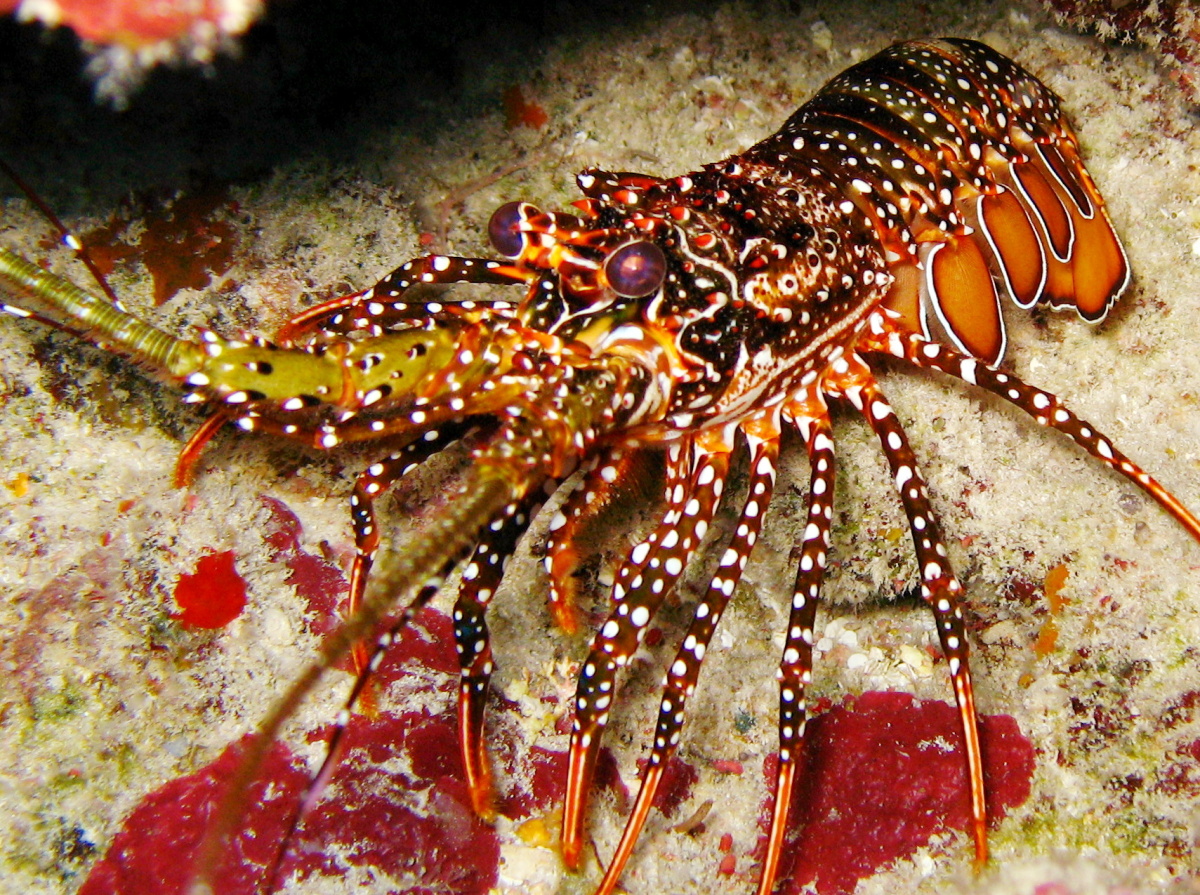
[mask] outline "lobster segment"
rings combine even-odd
[[[1104,319],[1116,298],[1123,292],[1131,276],[1128,261],[1121,243],[1117,238],[1104,208],[1100,206],[1093,216],[1085,218],[1075,206],[1071,206],[1070,211],[1080,237],[1072,257],[1072,275],[1074,287],[1071,304],[1082,318],[1090,322],[1097,322]]]
[[[380,534],[374,509],[375,501],[395,483],[425,461],[460,439],[472,429],[471,424],[461,421],[428,430],[423,436],[378,462],[374,463],[357,476],[349,501],[351,521],[355,540],[355,555],[350,568],[347,598],[348,612],[353,613],[361,603],[380,542]],[[355,669],[360,672],[370,667],[366,641],[354,646],[352,654]],[[368,712],[374,709],[370,700],[371,690],[364,693],[363,700]],[[215,414],[210,420],[219,419]]]
[[[461,421],[429,430],[421,437],[364,470],[357,478],[349,501],[356,549],[349,580],[348,599],[352,611],[360,604],[380,542],[380,534],[374,510],[375,501],[412,470],[463,437],[472,427],[468,423]]]
[[[938,319],[946,333],[966,353],[994,362],[1003,357],[1006,349],[1006,334],[999,298],[984,254],[976,240],[964,234],[951,234],[945,242],[927,243],[928,250],[923,252],[926,275],[924,284],[929,302],[936,311]]]
[[[1058,192],[1051,184],[1045,164],[1039,158],[1030,158],[1024,161],[1013,162],[1010,166],[1013,181],[1038,224],[1044,245],[1048,250],[1053,261],[1069,262],[1076,235],[1072,219]]]
[[[21,307],[6,305],[5,310],[15,316],[33,316],[85,339],[95,336],[101,344],[112,346],[133,360],[168,377],[180,378],[204,366],[204,352],[199,344],[177,338],[135,317],[113,303],[95,296],[71,282],[46,271],[8,249],[0,247],[0,282],[15,295],[32,298],[59,316],[47,318]]]
[[[1042,297],[1047,277],[1047,267],[1045,250],[1021,202],[1012,191],[1004,187],[998,187],[994,193],[980,194],[967,219],[984,232],[1009,296],[1019,308],[1030,308]]]
[[[235,418],[234,414],[223,408],[216,408],[191,435],[177,457],[172,484],[177,488],[185,488],[193,482],[200,457],[209,443],[224,426]]]
[[[310,339],[358,333],[380,336],[384,331],[407,327],[424,322],[441,314],[475,310],[478,299],[458,303],[447,297],[417,303],[402,298],[412,287],[466,282],[502,285],[527,282],[529,273],[496,260],[435,255],[410,260],[367,289],[321,303],[298,314],[285,323],[277,333],[277,340],[284,345],[299,344]],[[502,313],[512,308],[509,302],[497,300],[486,304],[489,313]]]
[[[1127,286],[1131,276],[1128,259],[1109,218],[1102,199],[1082,165],[1071,139],[1065,138],[1052,142],[1023,144],[1028,154],[1020,160],[997,162],[999,180],[1011,187],[1036,225],[1036,232],[1047,261],[1047,278],[1044,289],[1044,299],[1055,309],[1073,308],[1088,322],[1100,322]],[[1014,245],[1005,257],[1014,255],[1018,247]]]
[[[1055,307],[1073,306],[1084,320],[1095,322],[1103,319],[1114,301],[1126,288],[1131,275],[1127,257],[1108,217],[1103,201],[1080,160],[1072,141],[1064,140],[1051,144],[1037,143],[1036,148],[1037,157],[1045,169],[1046,175],[1060,195],[1077,237],[1071,256],[1072,298],[1067,304]]]

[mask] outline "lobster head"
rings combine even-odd
[[[662,425],[673,431],[735,418],[754,400],[782,400],[807,376],[810,381],[834,353],[847,347],[868,310],[885,296],[892,279],[863,212],[849,203],[828,201],[804,181],[780,182],[778,167],[770,177],[745,157],[742,162],[712,165],[695,174],[669,179],[588,169],[577,177],[586,198],[573,203],[579,214],[546,213],[527,203],[509,203],[496,210],[488,226],[492,245],[532,282],[517,316],[526,327],[587,345],[594,353],[607,353],[635,342],[654,347],[658,357],[649,366],[669,377]]]

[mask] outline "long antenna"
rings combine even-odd
[[[120,309],[125,310],[117,296],[102,273],[95,264],[82,243],[75,235],[61,220],[50,207],[15,171],[7,162],[0,158],[0,169],[37,208],[40,212],[58,231],[63,244],[70,248],[86,267],[97,284],[113,305]]]

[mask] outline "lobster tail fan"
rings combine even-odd
[[[981,195],[973,210],[977,224],[984,234],[996,261],[996,268],[1012,301],[1020,308],[1031,308],[1042,295],[1047,277],[1046,253],[1031,220],[1013,191],[999,186],[994,193]]]
[[[1104,202],[1087,173],[1075,148],[1072,135],[1022,145],[1026,157],[1005,164],[1007,170],[1001,178],[1018,198],[1033,226],[1045,263],[1044,288],[1035,296],[1056,309],[1074,308],[1087,322],[1100,322],[1130,281],[1130,266],[1123,247],[1105,210]],[[1014,282],[1023,276],[1025,264],[1019,260],[1028,249],[1028,236],[1017,224],[1017,215],[1006,200],[1003,210],[997,201],[982,214],[1002,266],[1013,274]],[[1013,295],[1022,306],[1029,302],[1031,291]]]

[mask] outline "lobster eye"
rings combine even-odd
[[[488,225],[489,238],[494,248],[501,254],[510,258],[516,258],[521,254],[523,243],[522,233],[517,229],[521,219],[521,202],[510,202],[499,207],[492,215]]]
[[[626,298],[640,298],[655,292],[662,283],[666,272],[666,259],[664,253],[656,244],[645,241],[635,241],[622,246],[613,251],[604,262],[604,272],[610,286],[619,295]]]

